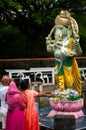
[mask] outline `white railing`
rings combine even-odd
[[[55,84],[54,75],[54,68],[52,67],[47,67],[49,68],[45,67],[43,68],[30,68],[30,70],[14,69],[16,70],[6,70],[6,72],[8,72],[10,77],[22,80],[23,79],[28,79],[30,84],[31,81],[32,82],[38,82],[39,81],[43,83],[43,85],[54,85]]]
[[[81,75],[83,81],[86,80],[86,68],[79,68]]]
[[[39,81],[43,83],[43,85],[54,85],[55,84],[54,73],[54,67],[45,67],[41,68],[30,68],[29,70],[21,69],[17,69],[13,70],[15,69],[11,70],[13,69],[6,70],[9,74],[10,77],[22,80],[23,79],[28,79],[30,84],[30,82],[38,82]],[[82,81],[86,80],[86,68],[79,68],[81,74],[82,80]]]

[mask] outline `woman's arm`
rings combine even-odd
[[[38,97],[50,97],[54,96],[54,93],[53,92],[49,93],[46,93],[42,92],[38,94]]]

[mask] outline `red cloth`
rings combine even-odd
[[[33,90],[27,90],[23,92],[22,97],[24,96],[25,97],[24,95],[28,96],[27,97],[27,106],[25,110],[24,109],[25,119],[25,129],[23,130],[39,130],[40,129],[39,126],[38,112],[37,112],[35,104],[35,98],[38,94],[39,93]]]

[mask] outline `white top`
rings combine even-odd
[[[2,83],[0,81],[0,90],[2,87]]]
[[[6,94],[8,90],[8,86],[2,86],[0,89],[0,96],[1,104],[1,108],[5,108],[8,109],[8,106],[5,101],[6,99]]]

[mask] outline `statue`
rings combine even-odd
[[[79,43],[79,33],[78,35],[79,30],[78,25],[74,18],[73,19],[68,11],[61,11],[59,15],[56,17],[55,22],[55,26],[51,29],[50,33],[46,39],[46,43],[47,51],[53,54],[55,58],[55,84],[57,89],[55,90],[54,95],[53,97],[49,99],[50,103],[50,105],[52,108],[53,109],[49,112],[48,117],[54,117],[54,115],[59,115],[57,114],[64,115],[74,115],[76,119],[80,117],[84,116],[82,109],[84,105],[84,101],[81,95],[82,95],[82,89],[81,76],[79,71],[77,62],[76,61],[75,56],[78,56],[82,54],[82,50]]]
[[[55,20],[55,26],[51,29],[50,33],[46,39],[46,43],[47,51],[53,54],[55,58],[55,80],[57,89],[64,91],[64,90],[70,88],[74,88],[81,96],[82,89],[81,82],[81,78],[80,73],[78,69],[78,65],[76,61],[75,56],[78,56],[82,54],[82,50],[79,43],[79,33],[78,35],[79,30],[78,25],[74,18],[73,19],[68,11],[61,11],[59,15],[58,14]]]

